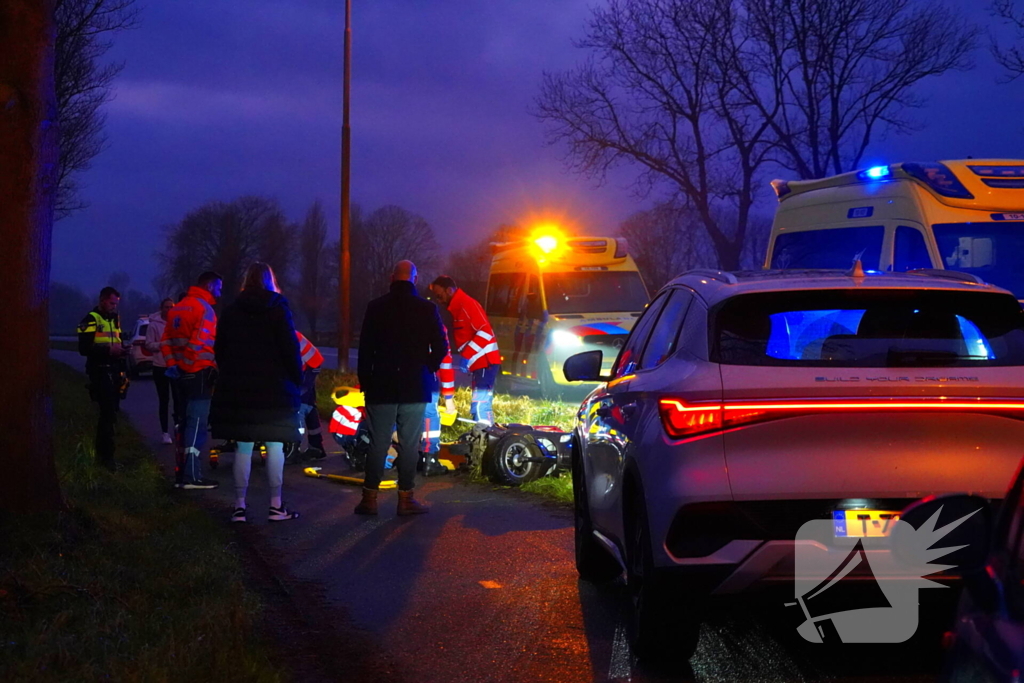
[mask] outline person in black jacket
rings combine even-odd
[[[389,293],[370,302],[366,311],[361,331],[358,359],[358,376],[365,399],[370,438],[362,500],[355,510],[356,514],[377,515],[377,496],[393,428],[397,425],[399,488],[398,515],[424,514],[429,509],[413,499],[414,478],[425,409],[435,389],[435,375],[448,352],[447,338],[436,306],[418,296],[415,285],[418,273],[412,261],[401,261],[395,266]]]
[[[214,350],[219,374],[210,414],[213,437],[237,441],[234,467],[236,506],[232,518],[234,522],[246,522],[246,495],[255,441],[263,442],[267,450],[266,468],[271,498],[268,520],[283,521],[298,518],[298,513],[287,509],[282,500],[282,487],[284,458],[283,443],[300,441],[299,415],[302,368],[298,342],[288,301],[281,295],[272,269],[266,263],[255,263],[247,269],[241,294],[220,316]]]

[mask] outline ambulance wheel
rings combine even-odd
[[[485,456],[488,476],[495,483],[512,486],[519,486],[539,478],[548,468],[545,462],[532,462],[532,458],[542,457],[542,453],[536,444],[526,437],[518,434],[507,434],[498,440]]]

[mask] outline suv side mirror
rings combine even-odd
[[[921,553],[929,548],[959,548],[933,559],[936,564],[953,566],[953,570],[964,576],[975,574],[984,568],[990,553],[993,530],[992,513],[988,499],[962,493],[942,496],[925,498],[909,506],[901,513],[900,522],[892,531],[892,550],[899,560],[913,564],[920,564]],[[927,531],[932,525],[936,534]],[[951,527],[943,533],[942,528]]]
[[[586,382],[603,381],[607,378],[601,377],[601,368],[603,357],[603,351],[595,350],[576,354],[566,359],[563,365],[563,373],[568,381],[582,381]]]

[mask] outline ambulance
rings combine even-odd
[[[485,308],[496,335],[502,359],[502,380],[508,384],[533,386],[546,398],[559,397],[569,385],[561,371],[565,358],[583,351],[600,349],[603,353],[605,369],[609,370],[628,333],[648,302],[648,292],[624,239],[607,237],[565,237],[554,231],[545,230],[521,241],[492,245],[493,254],[487,289]]]
[[[1008,289],[1024,300],[1024,160],[969,159],[926,163],[894,163],[816,180],[771,182],[779,201],[764,266],[773,269],[813,269],[848,268],[859,259],[864,269],[881,271],[948,270]]]

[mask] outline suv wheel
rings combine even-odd
[[[572,458],[572,482],[574,505],[574,531],[575,563],[580,579],[601,584],[616,578],[622,573],[622,569],[617,562],[593,536],[593,527],[590,515],[582,463],[577,455]],[[579,454],[578,445],[573,443],[573,452]]]
[[[628,501],[629,505],[625,521],[627,586],[632,605],[630,630],[633,652],[641,663],[661,668],[683,666],[694,653],[699,642],[700,620],[694,612],[695,604],[686,598],[685,590],[656,569],[653,564],[653,556],[645,503],[640,495],[632,495]]]

